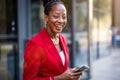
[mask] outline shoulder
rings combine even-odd
[[[25,55],[25,56],[29,56],[26,54],[28,54],[34,57],[35,53],[37,56],[39,54],[40,56],[41,52],[41,51],[45,50],[42,48],[44,48],[42,43],[42,39],[41,36],[42,38],[41,32],[37,34],[27,41],[27,43],[25,47],[25,53],[24,51]],[[33,53],[34,53],[34,54],[33,55]]]
[[[28,40],[28,44],[30,42],[37,44],[41,44],[43,40],[44,36],[43,38],[44,34],[44,29],[41,30],[41,31]]]
[[[26,49],[29,50],[34,50],[42,47],[41,41],[42,40],[38,38],[40,38],[40,34],[38,37],[38,34],[32,37],[32,38],[27,41],[26,45]]]

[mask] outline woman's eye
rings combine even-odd
[[[63,19],[66,19],[68,17],[64,16],[63,15]]]
[[[55,19],[59,17],[60,16],[53,16]]]

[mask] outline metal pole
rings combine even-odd
[[[1,49],[1,44],[0,46],[0,61],[2,56],[1,55],[2,54]]]
[[[92,27],[92,23],[93,13],[93,0],[88,0],[88,65],[90,68],[88,72],[88,77],[90,80],[91,76],[91,70],[92,72],[91,67],[91,49],[92,35],[91,31]]]
[[[99,43],[100,45],[99,40],[99,12],[98,10],[97,18],[97,50],[96,48],[97,56],[97,60],[100,56],[99,49]],[[99,0],[97,2],[98,9],[99,9]]]
[[[74,56],[76,52],[75,47],[75,30],[76,24],[75,26],[76,19],[76,15],[75,17],[76,13],[76,7],[75,9],[76,4],[75,6],[76,0],[72,0],[72,22],[71,35],[71,41],[72,39],[71,43],[72,41],[71,46],[71,67],[74,67]]]

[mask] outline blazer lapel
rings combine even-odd
[[[64,64],[65,70],[68,66],[68,64],[69,58],[68,53],[66,49],[67,49],[66,46],[67,48],[66,44],[63,39],[61,35],[59,37],[62,50],[63,50],[65,57],[65,66]]]
[[[55,56],[53,57],[57,59],[55,60],[58,60],[59,63],[62,64],[62,61],[57,50],[52,41],[49,35],[46,30],[45,28],[43,32],[44,36],[44,40],[45,46],[48,50],[52,56]]]

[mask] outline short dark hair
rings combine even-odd
[[[60,0],[43,0],[44,13],[44,14],[49,15],[49,11],[50,12],[52,7],[57,4],[63,4],[64,6],[64,3]]]

